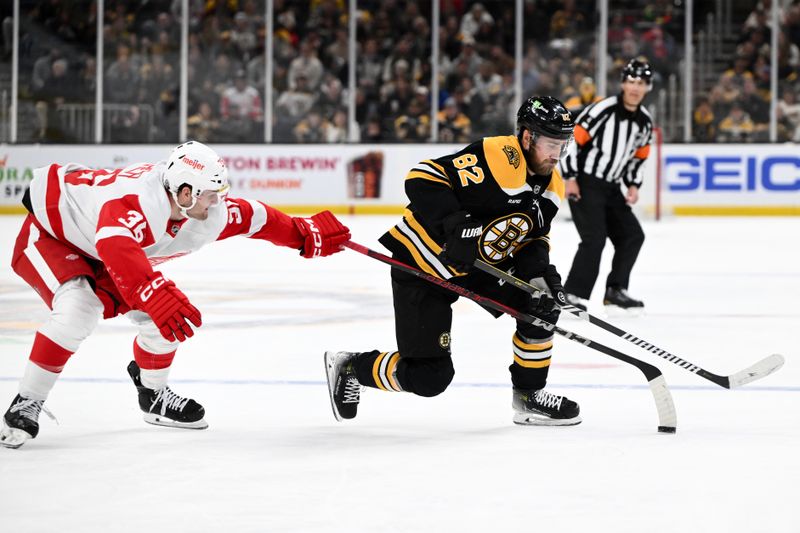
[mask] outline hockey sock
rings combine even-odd
[[[175,350],[164,354],[155,354],[144,349],[139,345],[138,340],[134,340],[133,349],[135,360],[140,369],[140,378],[143,386],[147,388],[157,390],[166,386],[171,364],[176,352]]]
[[[363,353],[359,355],[355,363],[356,373],[359,381],[362,385],[388,391],[394,391],[399,392],[403,390],[397,378],[397,367],[400,360],[400,356],[399,352],[382,352],[374,351],[367,353]]]
[[[31,362],[35,363],[39,367],[52,373],[60,374],[73,352],[61,346],[40,332],[37,332],[34,341],[29,358]]]
[[[509,367],[512,375],[512,382],[516,388],[541,390],[545,386],[550,365],[553,342],[553,335],[540,339],[527,338],[515,332],[513,336],[514,363]]]
[[[29,361],[26,367],[25,372],[19,386],[19,394],[25,398],[35,400],[46,400],[50,392],[60,375],[60,372],[52,372],[43,368],[33,361]]]

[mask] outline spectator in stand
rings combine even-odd
[[[138,92],[138,86],[140,81],[140,77],[130,60],[130,49],[125,45],[120,45],[117,50],[116,60],[109,67],[105,77],[104,88],[106,101],[113,103],[127,103],[134,102]]]
[[[395,139],[400,142],[420,143],[429,140],[430,136],[430,119],[422,107],[417,99],[412,99],[408,106],[407,110],[395,119],[394,124],[394,131]]]
[[[747,56],[736,56],[733,67],[725,71],[721,77],[721,81],[730,80],[737,90],[741,90],[743,87],[746,79],[752,79],[753,75],[749,68],[749,62]]]
[[[325,75],[324,80],[320,87],[317,99],[316,106],[321,112],[323,116],[328,119],[332,118],[336,110],[346,105],[343,89],[342,82],[331,73]]]
[[[496,97],[501,91],[503,84],[503,80],[501,76],[495,72],[495,65],[491,62],[486,60],[481,62],[477,73],[473,78],[475,89],[479,96],[489,105],[493,104]]]
[[[755,130],[755,126],[748,113],[745,112],[741,104],[738,100],[733,102],[731,109],[727,116],[720,122],[717,142],[751,142]]]
[[[754,141],[761,142],[768,142],[769,117],[770,107],[769,102],[764,100],[757,91],[754,79],[750,78],[744,81],[742,93],[739,100],[743,108],[747,110],[754,123]]]
[[[37,142],[50,141],[48,142],[68,141],[70,137],[69,133],[62,128],[56,112],[58,107],[67,102],[73,101],[76,95],[76,81],[69,69],[69,65],[66,59],[60,58],[52,62],[50,74],[45,78],[42,87],[34,95],[36,102],[35,106],[39,128]]]
[[[307,88],[312,92],[316,91],[322,80],[324,69],[322,64],[317,55],[317,50],[312,37],[308,37],[301,42],[300,49],[300,55],[291,61],[288,72],[288,82],[290,88],[294,88],[297,83],[297,78],[301,76],[305,77],[307,84]]]
[[[565,106],[574,116],[578,116],[588,105],[600,101],[602,98],[596,94],[596,85],[591,77],[584,76],[579,83],[577,91],[567,95],[565,102]]]
[[[338,109],[333,113],[333,117],[331,122],[326,130],[325,137],[325,142],[330,143],[342,143],[347,142],[348,137],[347,116],[346,110],[342,109]]]
[[[557,10],[552,16],[550,24],[550,35],[551,39],[560,38],[573,38],[585,31],[586,19],[584,15],[577,8],[576,0],[563,0],[561,9]]]
[[[384,61],[382,77],[385,83],[396,77],[396,64],[401,63],[406,65],[410,76],[409,80],[419,80],[421,72],[421,62],[419,58],[413,56],[412,52],[413,44],[413,37],[409,34],[405,34],[397,43],[391,55]]]
[[[778,133],[779,141],[786,142],[800,142],[800,103],[798,103],[797,88],[788,85],[782,88],[780,92],[781,97],[777,105],[778,127]]]
[[[478,32],[482,24],[494,25],[494,19],[491,14],[488,13],[485,8],[480,2],[476,2],[462,18],[460,26],[460,32],[464,38],[468,36],[474,38]]]
[[[225,127],[233,142],[256,142],[261,138],[260,134],[263,128],[263,105],[258,91],[247,83],[246,73],[241,70],[236,72],[233,85],[225,89],[222,95],[221,106],[221,117],[225,124]]]
[[[130,105],[125,111],[114,113],[111,118],[110,125],[110,134],[109,142],[113,143],[130,144],[134,143],[151,142],[150,124],[142,114],[139,105]]]
[[[61,59],[63,55],[61,49],[57,47],[52,47],[48,53],[38,58],[34,63],[32,71],[31,86],[32,93],[37,93],[42,90],[46,82],[46,80],[50,78],[52,73],[52,65],[54,61]]]
[[[280,94],[276,102],[276,114],[280,117],[286,118],[291,125],[289,130],[293,129],[294,125],[304,116],[305,116],[315,103],[316,98],[308,86],[306,75],[298,75],[295,79],[295,86]]]
[[[466,63],[467,75],[472,76],[476,75],[483,60],[476,50],[475,45],[475,40],[470,36],[465,36],[462,41],[462,46],[460,54],[456,57],[455,62],[457,63]]]
[[[230,42],[240,58],[247,62],[253,57],[258,46],[254,21],[250,20],[244,11],[238,11],[233,19],[234,25],[230,33]]]
[[[214,116],[213,108],[208,101],[203,101],[199,104],[197,113],[187,118],[188,137],[204,143],[217,138],[220,131],[220,122],[218,118]]]
[[[329,124],[324,118],[318,108],[312,108],[305,117],[297,125],[294,129],[295,142],[311,144],[327,142],[326,133]]]
[[[694,137],[694,141],[700,143],[713,143],[716,138],[716,132],[715,117],[709,99],[705,97],[700,97],[693,113],[692,133]]]
[[[443,109],[437,114],[438,126],[438,142],[461,143],[468,142],[471,138],[471,122],[469,118],[459,110],[457,102],[454,97],[450,97],[445,101]]]
[[[360,141],[364,143],[378,143],[385,142],[387,139],[384,133],[381,119],[376,115],[370,115],[367,119],[363,128]]]

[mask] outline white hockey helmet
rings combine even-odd
[[[191,188],[192,204],[187,207],[181,207],[181,213],[186,217],[186,211],[194,207],[199,196],[206,191],[211,191],[219,195],[220,200],[224,198],[229,189],[228,173],[226,165],[216,152],[207,146],[197,141],[187,141],[174,149],[167,161],[163,179],[164,186],[170,192],[177,203],[177,195],[182,186],[187,185]]]

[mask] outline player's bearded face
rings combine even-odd
[[[538,175],[549,175],[555,168],[564,152],[564,149],[568,141],[544,137],[539,137],[536,141],[531,143],[531,148],[527,151],[526,156],[527,162],[530,168]]]

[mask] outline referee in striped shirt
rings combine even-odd
[[[569,303],[585,310],[598,275],[602,253],[607,238],[611,240],[615,250],[610,274],[607,279],[604,303],[609,311],[621,309],[627,314],[637,314],[643,310],[644,303],[629,296],[627,291],[631,272],[644,240],[644,233],[630,206],[637,202],[642,181],[642,166],[649,153],[653,127],[651,115],[641,103],[652,86],[652,71],[647,63],[634,59],[623,68],[620,93],[590,105],[578,116],[574,133],[575,140],[562,164],[564,178],[572,216],[581,240],[568,277],[564,286]],[[620,181],[626,186],[625,195],[621,190]]]

